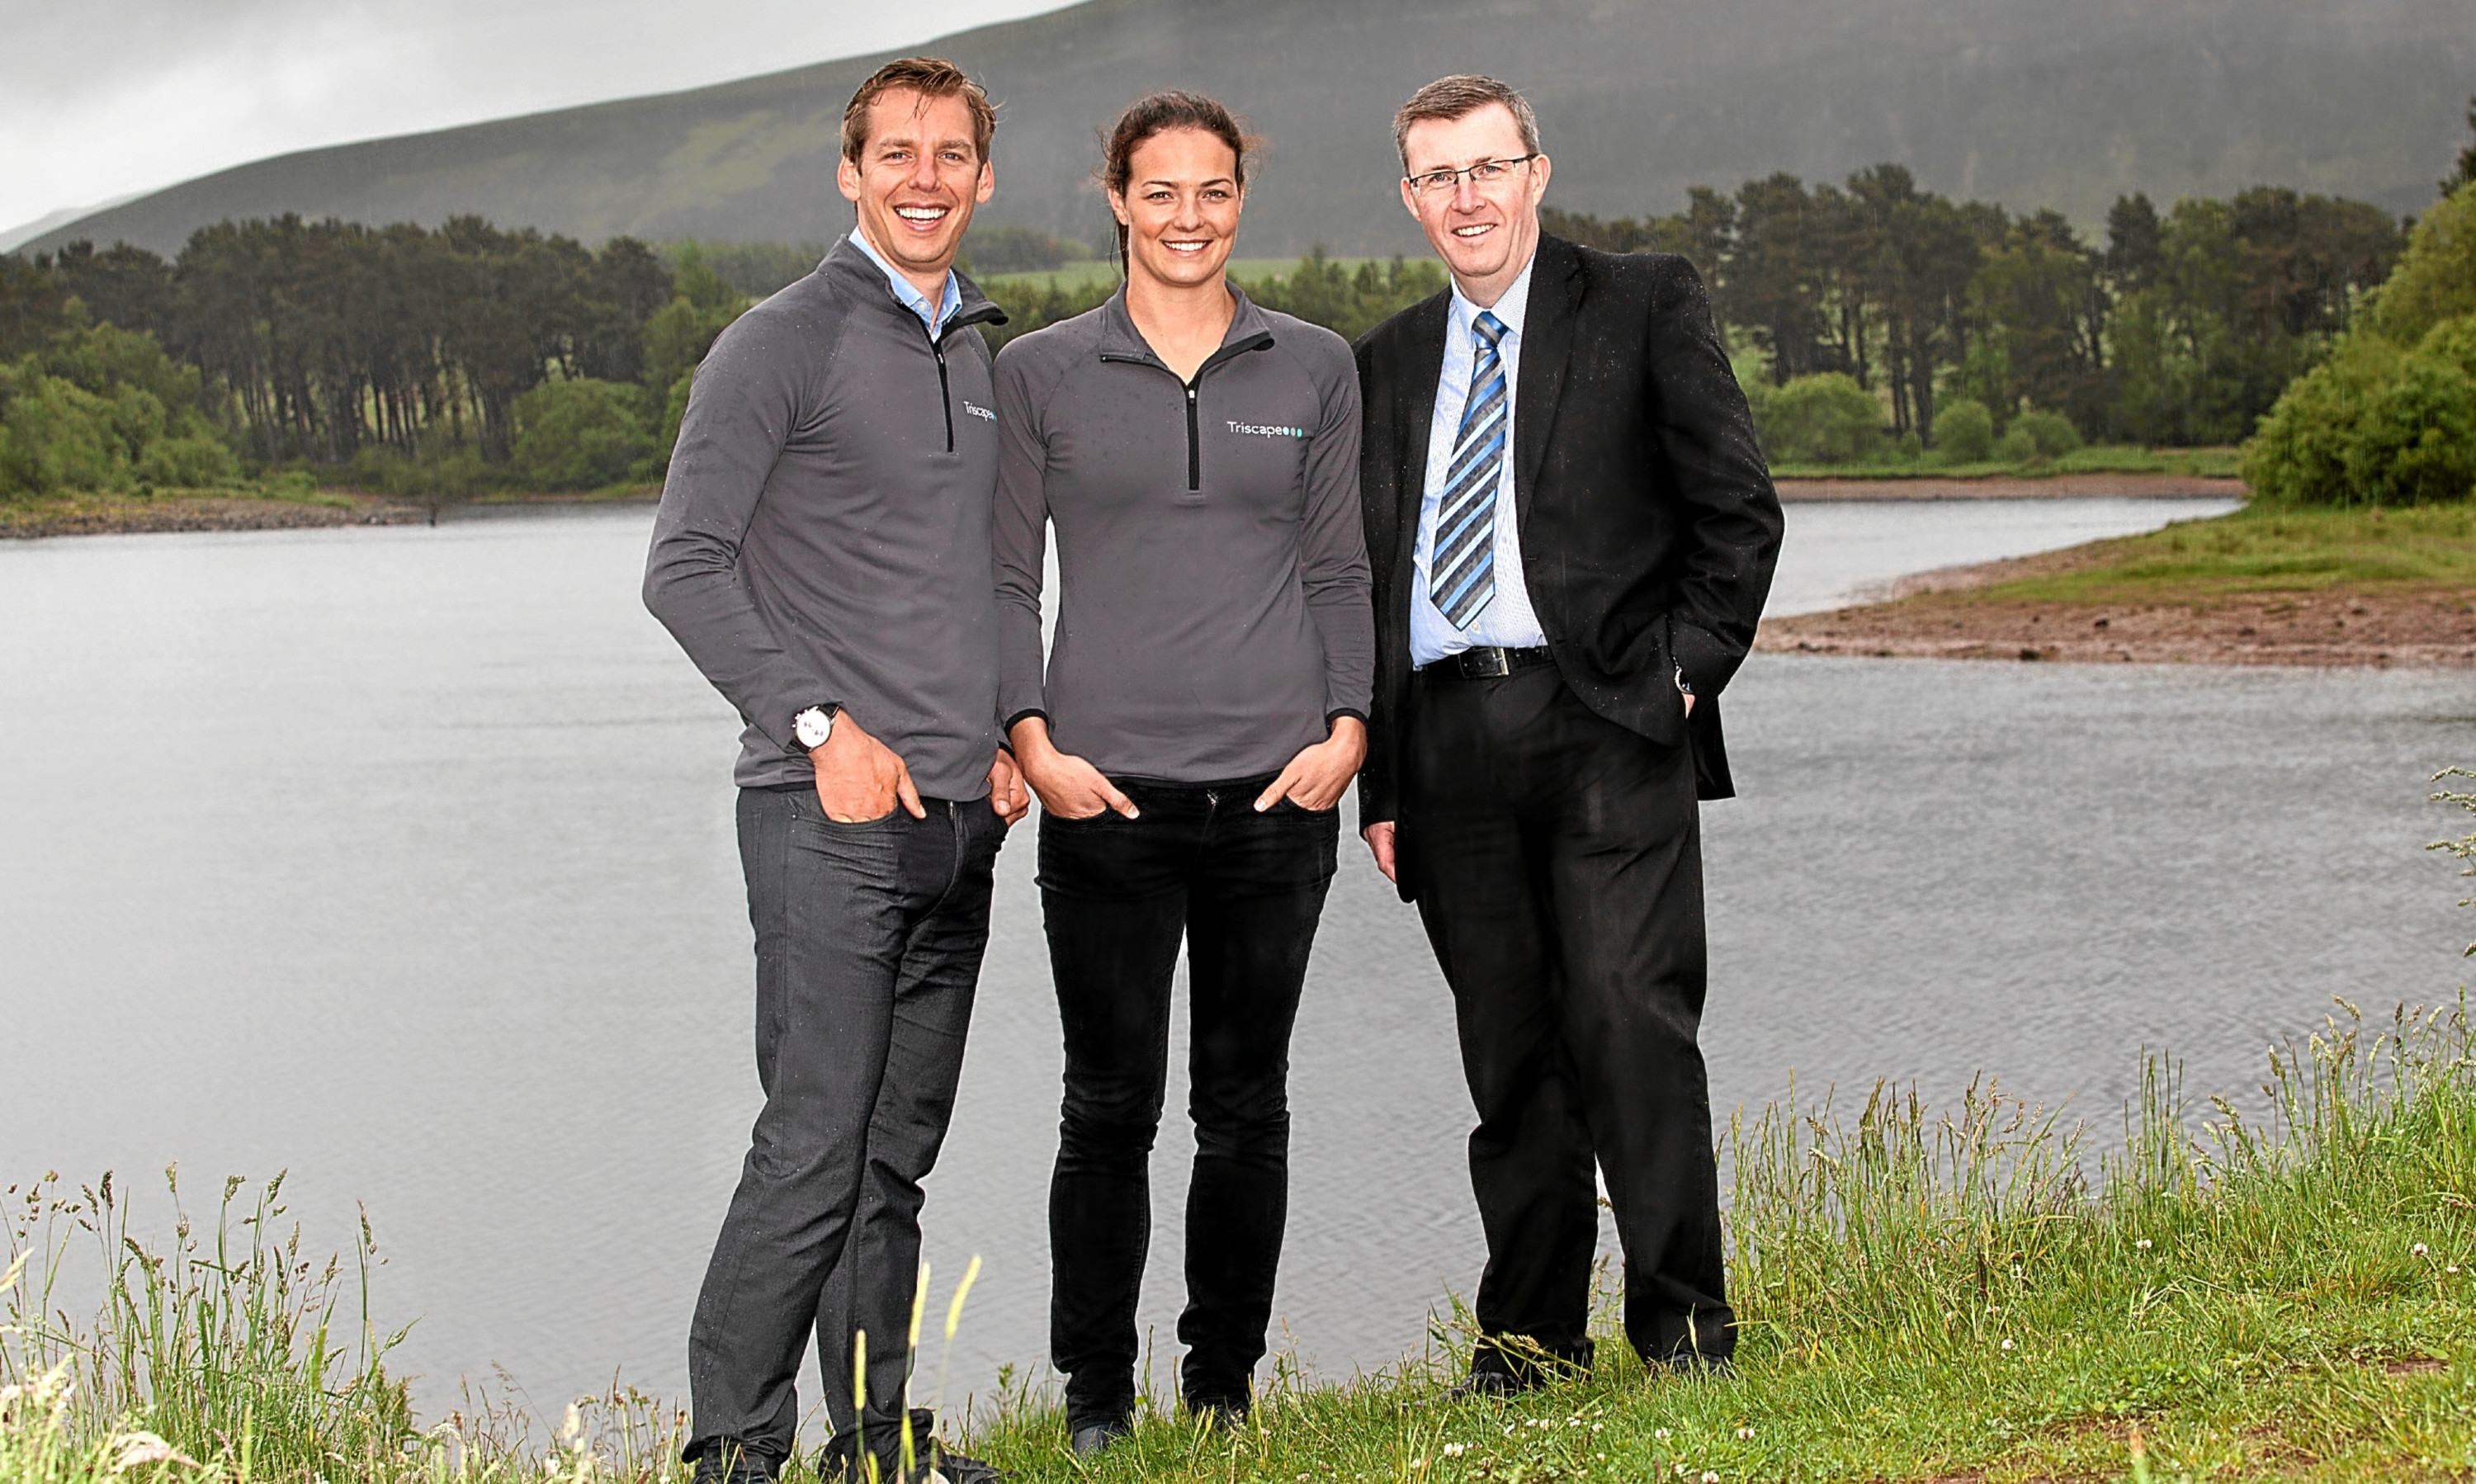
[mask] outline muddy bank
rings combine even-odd
[[[347,495],[348,504],[318,504],[234,497],[98,498],[0,506],[0,538],[27,538],[62,535],[301,529],[359,525],[418,524],[431,520],[430,508],[374,496]]]

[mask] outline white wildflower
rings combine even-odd
[[[151,1432],[137,1431],[116,1436],[112,1441],[116,1450],[115,1469],[124,1473],[142,1465],[176,1462],[194,1467],[195,1462],[161,1437]]]

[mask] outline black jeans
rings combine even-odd
[[[1418,677],[1410,702],[1399,835],[1402,864],[1454,1001],[1465,1073],[1478,1115],[1468,1156],[1489,1252],[1475,1312],[1487,1337],[1522,1337],[1529,1346],[1480,1345],[1477,1367],[1522,1371],[1526,1348],[1587,1365],[1588,1284],[1597,1227],[1594,1162],[1604,1176],[1625,1257],[1625,1333],[1647,1362],[1725,1358],[1733,1348],[1705,1068],[1696,1040],[1707,982],[1696,778],[1689,749],[1659,746],[1592,712],[1549,667],[1486,680]]]
[[[1186,1347],[1180,1387],[1189,1404],[1247,1405],[1253,1368],[1263,1355],[1286,1213],[1288,1046],[1314,935],[1336,861],[1339,811],[1308,812],[1286,801],[1260,814],[1252,806],[1270,779],[1198,786],[1117,779],[1141,816],[1131,822],[1110,810],[1085,821],[1042,817],[1038,871],[1067,1053],[1059,1148],[1051,1195],[1053,1364],[1064,1373],[1070,1428],[1124,1418],[1132,1406],[1138,1348],[1136,1304],[1150,1236],[1149,1159],[1164,1105],[1172,979],[1181,935],[1187,943],[1191,991],[1190,1111],[1198,1146],[1185,1211],[1187,1303],[1176,1331]]]
[[[736,815],[756,950],[755,1061],[766,1099],[697,1303],[688,1348],[693,1424],[690,1457],[728,1444],[777,1466],[791,1453],[799,1419],[795,1375],[813,1326],[836,1456],[849,1458],[860,1429],[889,1481],[899,1449],[908,1326],[917,1273],[922,1179],[932,1166],[951,1116],[987,930],[993,866],[1005,830],[987,802],[929,802],[923,821],[901,809],[879,821],[847,826],[827,820],[812,789],[742,791]],[[867,1333],[867,1408],[854,1419],[854,1334]]]

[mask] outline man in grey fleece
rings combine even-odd
[[[843,119],[840,188],[857,204],[857,228],[810,275],[752,309],[723,333],[698,370],[666,482],[645,578],[645,602],[744,720],[737,823],[756,954],[756,1058],[765,1101],[696,1307],[690,1337],[691,1458],[699,1481],[756,1484],[778,1472],[797,1440],[796,1374],[812,1324],[834,1434],[820,1471],[864,1474],[863,1450],[885,1480],[942,1475],[952,1484],[993,1478],[987,1466],[931,1447],[929,1418],[905,1412],[906,1341],[918,1260],[921,1193],[951,1115],[987,926],[994,856],[1028,798],[1000,741],[991,526],[998,456],[990,352],[973,326],[1003,317],[952,264],[975,205],[990,196],[993,113],[981,89],[948,62],[910,58],[883,67],[855,93]],[[866,1334],[866,1406],[854,1412],[854,1354]]]

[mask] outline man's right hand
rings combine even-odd
[[[889,816],[899,804],[916,818],[926,818],[926,811],[904,759],[863,730],[847,709],[837,714],[827,742],[810,751],[819,803],[829,820],[850,825],[874,821]]]
[[[1396,847],[1396,822],[1387,821],[1367,826],[1361,832],[1373,852],[1376,867],[1388,880],[1398,884]]]
[[[1034,715],[1016,724],[1009,735],[1018,767],[1047,812],[1065,819],[1087,819],[1112,808],[1130,820],[1138,818],[1138,807],[1093,765],[1080,756],[1062,753],[1051,743],[1045,719]]]

